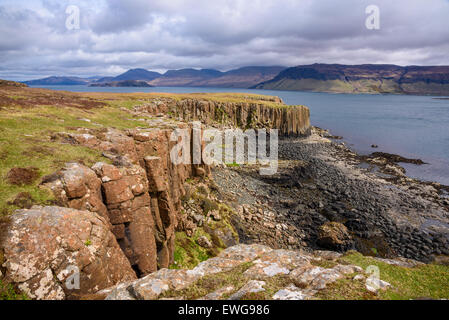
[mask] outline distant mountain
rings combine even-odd
[[[270,80],[262,82],[252,88],[262,89],[306,91],[352,93],[387,93],[410,94],[449,95],[449,66],[411,66],[403,67],[395,65],[350,65],[328,64],[315,64],[311,65],[304,65],[286,69]]]
[[[285,67],[277,66],[262,67],[256,66],[251,66],[249,67],[244,67],[226,72],[219,77],[196,83],[196,86],[215,87],[243,88],[248,88],[258,83],[272,79],[282,71],[286,69]]]
[[[28,85],[84,85],[89,84],[90,80],[86,78],[74,77],[54,76],[53,76],[45,78],[34,80],[26,81],[22,82]]]
[[[89,87],[152,87],[154,86],[148,84],[146,81],[136,80],[124,80],[122,81],[103,82],[101,83],[93,83],[89,84]]]
[[[161,76],[161,74],[157,72],[149,71],[145,69],[137,68],[139,69],[131,69],[120,75],[113,78],[113,81],[134,80],[145,80],[149,81],[157,78]]]
[[[285,67],[274,66],[266,67],[253,66],[251,67],[245,67],[225,72],[212,69],[192,69],[192,68],[176,70],[169,70],[163,74],[139,68],[137,69],[131,69],[115,77],[100,77],[98,76],[86,78],[74,77],[51,77],[23,82],[29,85],[82,85],[115,83],[120,81],[137,80],[146,81],[149,85],[156,86],[162,86],[213,87],[246,88],[274,78],[279,72],[285,69]]]
[[[213,69],[192,69],[170,70],[160,77],[150,82],[150,84],[157,86],[178,86],[201,87],[218,87],[241,88],[247,88],[256,84],[273,78],[281,71],[286,68],[277,66],[271,67],[246,67],[225,72],[221,72]]]
[[[216,78],[222,75],[223,73],[217,70],[209,69],[182,69],[178,70],[169,70],[164,74],[160,77],[153,80],[150,83],[155,86],[196,86],[196,83],[200,81],[205,81]]]

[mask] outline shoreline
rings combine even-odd
[[[443,197],[448,188],[437,183],[424,182],[405,176],[398,165],[386,159],[368,159],[355,153],[343,144],[334,142],[326,138],[328,131],[314,128],[311,136],[306,138],[285,138],[280,141],[279,152],[280,157],[278,174],[270,177],[259,177],[256,166],[246,166],[227,168],[214,168],[213,175],[222,199],[230,202],[240,216],[234,222],[243,243],[265,243],[275,248],[300,248],[336,250],[341,252],[354,249],[364,254],[387,258],[402,257],[428,262],[437,259],[442,255],[449,255],[449,200]],[[364,161],[368,161],[382,169],[374,172],[358,166]]]

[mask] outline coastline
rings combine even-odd
[[[364,254],[387,258],[403,257],[428,262],[449,254],[449,201],[444,195],[448,188],[437,183],[424,182],[405,176],[399,165],[385,159],[376,158],[368,159],[355,153],[343,144],[334,142],[329,139],[330,134],[325,130],[314,128],[311,136],[306,138],[287,138],[280,141],[279,151],[280,159],[278,174],[271,177],[257,176],[257,168],[249,166],[213,169],[213,175],[223,200],[230,201],[239,216],[235,224],[243,243],[264,243],[276,248],[299,248],[336,250],[342,252],[354,249]],[[334,227],[328,239],[323,239],[322,230],[325,225]],[[378,170],[360,168],[362,162],[377,166]]]

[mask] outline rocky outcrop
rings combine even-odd
[[[274,250],[268,247],[256,244],[250,245],[241,244],[227,249],[214,258],[204,261],[191,270],[162,269],[150,275],[135,281],[128,282],[100,291],[97,296],[111,300],[144,300],[167,299],[189,299],[194,298],[202,300],[219,300],[223,299],[234,300],[257,298],[280,300],[314,300],[319,293],[337,280],[341,280],[358,282],[366,280],[365,290],[374,294],[381,290],[385,290],[391,285],[386,282],[365,274],[364,270],[358,266],[339,263],[340,254],[334,252],[316,251],[311,253],[289,250]],[[215,286],[213,281],[207,285],[207,290],[200,285],[208,282],[205,280],[220,274],[228,275],[218,279],[234,279],[235,283],[217,280],[219,287]],[[191,296],[182,296],[191,292],[204,292],[202,297],[195,293]],[[320,264],[328,266],[323,268]]]
[[[344,224],[336,222],[327,222],[320,227],[318,238],[318,244],[323,247],[328,249],[335,250],[344,250],[351,246],[351,237],[347,228]]]
[[[274,129],[279,129],[279,134],[286,136],[304,136],[310,134],[310,113],[308,108],[304,106],[285,106],[279,98],[274,97],[272,101],[265,103],[237,102],[223,102],[208,100],[186,99],[179,101],[167,99],[155,101],[149,104],[137,107],[137,111],[143,111],[153,114],[169,114],[187,121],[200,121],[204,124],[209,125],[218,124],[245,129],[255,129],[259,128]]]
[[[34,207],[29,210],[21,210],[12,215],[7,233],[3,236],[2,247],[4,251],[4,258],[5,280],[15,284],[31,298],[52,300],[57,299],[74,298],[93,293],[121,282],[136,279],[134,271],[116,241],[105,218],[92,212],[56,207]]]
[[[53,139],[68,143],[78,144],[102,151],[114,164],[98,163],[91,168],[75,163],[68,164],[60,171],[43,179],[42,186],[51,190],[55,195],[59,204],[72,208],[96,212],[105,218],[122,249],[139,277],[149,274],[160,268],[167,268],[174,260],[174,252],[175,232],[178,227],[181,205],[181,197],[185,194],[184,180],[199,175],[205,177],[211,172],[207,166],[200,164],[174,164],[170,158],[170,151],[176,142],[169,141],[174,129],[165,123],[166,127],[122,131],[113,129],[99,130],[80,129],[78,133],[61,133],[54,135]],[[184,123],[178,125],[188,128]]]

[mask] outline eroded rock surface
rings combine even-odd
[[[34,207],[28,210],[19,210],[12,216],[8,231],[3,240],[2,245],[4,252],[4,262],[3,266],[6,270],[5,278],[7,282],[14,283],[32,299],[57,299],[74,298],[93,293],[121,282],[136,279],[135,273],[116,241],[105,218],[95,213],[67,208],[55,207]],[[75,276],[79,272],[79,288],[74,287],[78,281],[71,277]]]
[[[276,289],[272,295],[263,298],[281,300],[299,300],[314,299],[317,294],[339,279],[351,279],[355,274],[365,280],[365,274],[363,269],[357,266],[333,262],[339,257],[329,252],[317,252],[309,253],[297,250],[275,250],[265,246],[256,244],[250,245],[241,244],[225,249],[216,257],[202,262],[191,270],[175,269],[171,270],[162,269],[141,279],[106,289],[98,293],[109,300],[118,300],[125,299],[135,300],[174,299],[184,299],[184,295],[188,289],[199,285],[197,281],[212,281],[211,276],[221,273],[227,273],[232,274],[233,270],[246,266],[246,270],[242,275],[244,281],[237,286],[233,283],[222,283],[222,285],[203,296],[198,298],[202,300],[213,299],[227,299],[236,300],[250,298],[252,294],[266,294],[267,290]],[[379,279],[370,278],[366,290],[375,293],[379,290],[383,290],[391,285]],[[316,266],[320,263],[333,263],[334,267],[326,267]],[[356,278],[349,281],[361,281]],[[207,276],[209,280],[204,280]]]

